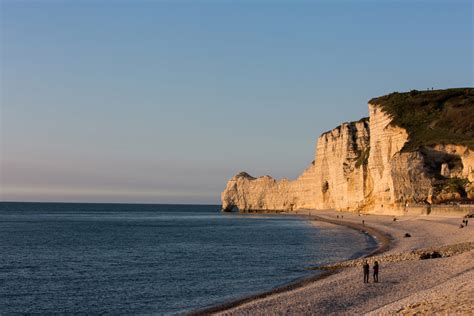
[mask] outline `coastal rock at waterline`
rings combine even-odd
[[[288,200],[290,190],[289,181],[285,180],[277,181],[269,176],[261,177],[257,179],[244,172],[241,172],[228,181],[225,192],[222,196],[222,201],[224,209],[229,210],[234,207],[244,211],[253,210],[287,210],[289,201]]]
[[[221,196],[223,210],[229,211],[236,208],[242,211],[263,211],[268,210],[279,211],[288,211],[309,208],[332,208],[347,209],[352,205],[362,203],[367,193],[366,176],[367,170],[366,166],[369,142],[369,128],[367,118],[357,122],[345,123],[333,130],[323,134],[318,140],[316,150],[318,154],[310,165],[297,180],[292,181],[285,179],[278,181],[268,176],[256,178],[250,176],[243,171],[230,180]]]

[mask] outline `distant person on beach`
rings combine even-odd
[[[379,269],[379,265],[377,261],[374,262],[373,270],[373,274],[374,282],[377,283],[378,283],[378,277]]]
[[[364,281],[364,283],[369,283],[369,265],[367,261],[365,261],[363,265]]]
[[[362,221],[362,225],[365,225],[365,221],[363,219]]]

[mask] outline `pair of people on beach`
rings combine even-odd
[[[364,281],[364,283],[369,283],[369,275],[370,269],[369,265],[367,261],[365,261],[363,265]],[[373,271],[373,275],[374,283],[377,283],[378,281],[379,265],[377,261],[374,262]]]

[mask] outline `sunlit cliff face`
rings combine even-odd
[[[319,137],[314,161],[296,181],[283,180],[277,181],[269,176],[254,178],[245,173],[238,174],[230,180],[221,196],[223,210],[231,210],[236,208],[242,211],[263,210],[289,211],[308,208],[315,209],[333,209],[392,214],[403,212],[409,204],[426,204],[474,199],[474,190],[469,181],[473,178],[474,160],[474,153],[464,146],[448,145],[439,145],[431,147],[423,147],[415,151],[402,150],[410,137],[406,130],[392,124],[392,117],[385,113],[379,105],[369,104],[369,120],[343,124],[330,132],[325,133]],[[453,158],[457,156],[455,164]]]

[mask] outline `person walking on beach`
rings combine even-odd
[[[377,261],[374,262],[373,270],[373,274],[374,282],[377,283],[378,283],[378,277],[379,269],[379,265]]]
[[[363,265],[364,281],[364,283],[369,283],[369,265],[367,261],[365,261]]]

